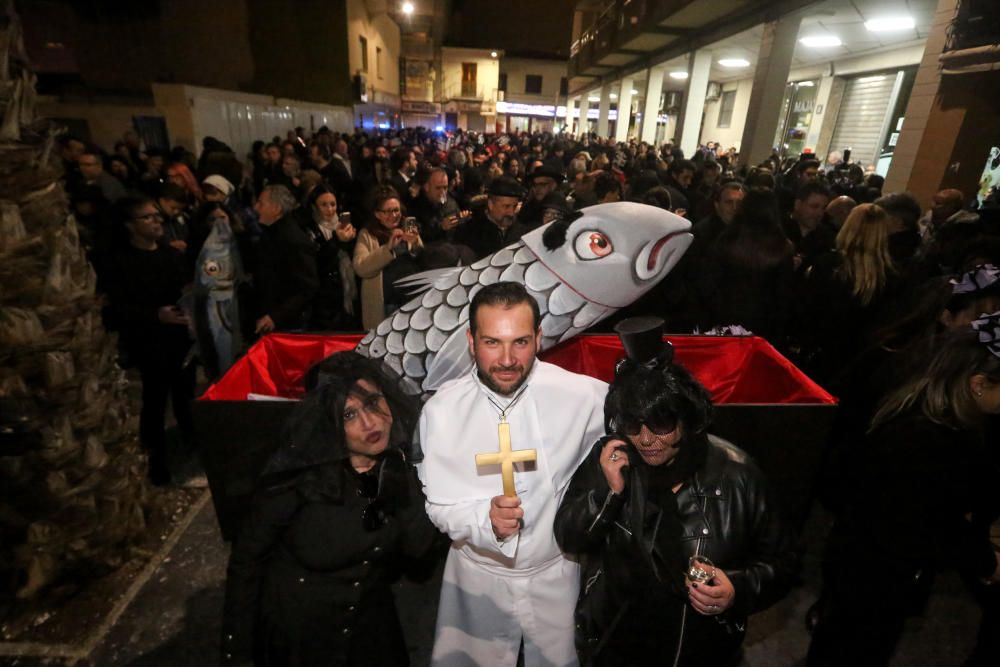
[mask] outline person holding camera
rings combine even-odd
[[[780,600],[789,591],[798,561],[774,497],[763,475],[746,453],[729,443],[708,434],[712,404],[708,392],[687,370],[672,360],[672,347],[661,344],[662,319],[632,318],[617,325],[629,357],[618,363],[605,403],[606,436],[600,439],[574,474],[553,523],[558,546],[581,559],[581,587],[576,609],[576,646],[582,665],[637,667],[668,664],[730,666],[739,665],[748,616]]]
[[[353,257],[354,272],[361,278],[362,325],[366,329],[372,329],[406,301],[406,294],[395,286],[395,282],[420,271],[416,259],[423,249],[419,226],[413,218],[404,219],[404,209],[399,195],[392,187],[383,187],[376,190],[372,204],[372,216],[358,235]]]

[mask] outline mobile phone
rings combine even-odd
[[[343,225],[347,225],[351,224],[351,212],[344,212],[339,214],[338,218],[339,222]]]
[[[409,233],[419,233],[420,229],[420,226],[416,218],[411,216],[404,219],[401,226],[404,232]]]

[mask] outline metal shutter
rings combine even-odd
[[[841,151],[847,148],[852,148],[851,161],[867,166],[876,162],[884,124],[896,78],[895,72],[878,75],[868,75],[848,80],[834,131],[831,150]]]

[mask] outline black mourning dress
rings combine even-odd
[[[222,664],[233,664],[253,660],[255,665],[300,667],[325,666],[399,667],[410,663],[390,586],[404,559],[423,555],[431,548],[438,533],[426,516],[422,491],[414,470],[396,450],[388,450],[373,471],[359,476],[344,460],[324,464],[266,486],[260,491],[232,551],[228,573],[222,647]],[[338,479],[342,498],[322,496],[322,480]],[[376,487],[378,492],[375,508],[365,511]]]

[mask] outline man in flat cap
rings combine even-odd
[[[530,189],[527,200],[518,215],[518,220],[529,232],[543,224],[543,211],[542,202],[552,195],[561,196],[556,189],[564,179],[562,172],[543,164],[533,170],[529,178]]]
[[[528,231],[516,218],[523,191],[519,183],[511,177],[498,177],[491,182],[487,189],[487,200],[485,208],[476,211],[470,221],[461,225],[455,231],[453,242],[467,246],[471,250],[477,260],[487,256],[518,240]]]

